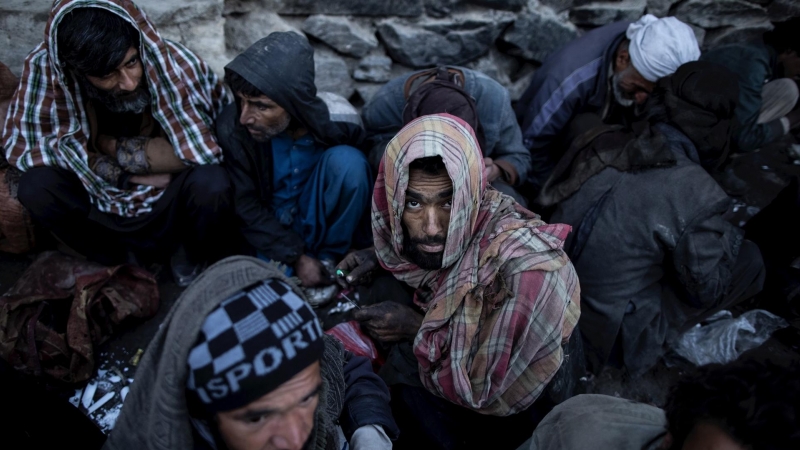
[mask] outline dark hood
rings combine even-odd
[[[324,101],[317,97],[317,90],[315,84],[314,50],[305,37],[293,32],[274,32],[253,44],[224,68],[241,76],[288,112],[307,129],[318,142],[330,146],[344,144],[359,146],[365,135],[363,128],[348,122],[332,121],[328,108]]]
[[[671,76],[663,78],[659,81],[648,103],[650,122],[664,122],[674,126],[689,138],[696,147],[702,166],[708,170],[715,168],[722,164],[728,156],[731,146],[731,135],[737,123],[734,115],[739,96],[739,88],[737,76],[726,68],[713,63],[702,61],[695,61],[683,65]]]

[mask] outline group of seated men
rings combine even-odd
[[[714,177],[733,152],[745,152],[790,132],[800,124],[797,107],[798,46],[785,36],[770,47],[734,46],[703,58],[691,27],[674,18],[645,17],[596,28],[548,57],[514,111],[505,88],[483,74],[457,66],[418,71],[388,82],[364,107],[363,118],[345,100],[316,90],[312,46],[299,34],[279,31],[259,40],[225,67],[225,86],[195,53],[161,36],[131,0],[68,0],[54,3],[43,42],[27,58],[2,131],[7,161],[23,172],[17,196],[36,222],[73,250],[102,264],[141,263],[171,256],[175,280],[188,287],[147,350],[108,448],[390,448],[399,433],[418,448],[517,448],[554,405],[576,359],[586,359],[593,373],[615,364],[637,376],[656,364],[669,340],[685,328],[760,291],[765,276],[759,248],[722,217],[730,201]],[[376,291],[390,285],[408,296],[360,308],[353,316],[388,354],[379,378],[369,364],[324,335],[313,309],[336,295],[338,283],[347,287],[372,282]],[[550,225],[526,207],[552,213]]]

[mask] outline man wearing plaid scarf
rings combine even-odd
[[[217,165],[221,151],[212,132],[214,120],[226,102],[224,87],[205,63],[182,45],[163,40],[142,11],[129,0],[60,0],[53,3],[43,42],[29,54],[24,64],[19,88],[11,101],[2,140],[7,161],[23,172],[19,188],[19,200],[30,212],[35,221],[54,232],[57,238],[79,253],[104,264],[160,259],[184,244],[189,264],[174,264],[180,282],[189,283],[194,269],[201,263],[223,255],[224,218],[230,206],[230,185],[226,172]]]
[[[515,448],[526,439],[550,401],[545,389],[565,362],[571,335],[580,314],[580,291],[575,270],[562,248],[570,226],[546,223],[511,198],[488,186],[482,153],[472,128],[464,121],[447,113],[419,117],[405,126],[389,144],[381,164],[373,196],[372,225],[375,248],[346,256],[338,269],[349,272],[344,279],[351,284],[358,284],[366,269],[375,268],[379,262],[397,280],[415,290],[411,306],[388,301],[360,309],[354,316],[377,341],[393,345],[381,374],[394,388],[393,398],[410,422],[399,427],[421,433],[419,448]]]

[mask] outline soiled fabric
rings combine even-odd
[[[486,186],[481,153],[472,130],[461,120],[446,114],[421,117],[409,123],[390,143],[380,169],[373,197],[372,226],[376,250],[380,263],[398,279],[416,288],[415,301],[426,313],[413,345],[421,380],[426,389],[456,404],[485,414],[503,416],[524,410],[534,402],[561,365],[563,357],[562,344],[568,340],[580,314],[578,281],[574,269],[561,246],[571,227],[559,224],[547,225],[535,214],[521,207],[510,198]],[[409,176],[409,165],[413,160],[440,155],[454,185],[450,220],[441,270],[422,270],[403,255],[403,231],[401,222]]]
[[[631,62],[636,70],[648,81],[655,82],[661,78],[672,74],[683,64],[697,60],[701,53],[694,32],[690,26],[673,17],[657,18],[651,14],[647,14],[629,26],[626,32],[626,37],[630,40],[629,51]]]
[[[624,450],[656,450],[660,448],[667,433],[667,420],[665,412],[657,407],[620,398],[602,395],[584,394],[572,398],[559,405],[542,421],[528,441],[517,450],[582,450],[590,448]]]
[[[90,130],[85,101],[76,80],[63,70],[58,55],[56,32],[61,19],[74,9],[91,7],[102,8],[120,16],[140,31],[141,42],[139,50],[144,66],[144,75],[152,97],[152,114],[173,146],[176,156],[188,165],[217,163],[221,151],[212,132],[215,118],[225,103],[225,90],[216,76],[202,60],[182,45],[163,39],[141,10],[131,0],[59,0],[53,5],[45,31],[46,40],[34,49],[25,60],[20,85],[11,103],[2,137],[8,162],[24,171],[37,166],[57,166],[76,173],[99,211],[126,217],[133,217],[148,213],[165,190],[150,186],[138,185],[129,189],[121,189],[108,182],[90,168],[88,149]]]
[[[730,151],[733,133],[736,123],[734,114],[738,104],[739,92],[739,84],[735,74],[725,68],[709,62],[695,61],[681,66],[674,74],[659,81],[648,106],[662,108],[666,116],[663,120],[672,125],[684,134],[693,144],[697,151],[700,163],[706,169],[717,167],[726,159]]]

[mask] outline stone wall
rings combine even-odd
[[[509,89],[513,98],[518,98],[527,85],[530,76],[545,57],[560,46],[589,29],[619,20],[634,20],[646,12],[658,16],[673,15],[690,24],[704,48],[756,39],[773,26],[769,23],[800,16],[800,0],[381,0],[137,0],[139,4],[159,28],[163,36],[181,42],[197,52],[220,74],[228,60],[257,40],[273,31],[292,31],[307,35],[314,45],[318,88],[344,95],[358,106],[370,98],[383,83],[404,72],[437,64],[463,65],[487,73]],[[0,6],[0,59],[19,75],[24,57],[42,38],[51,0],[4,0]]]

